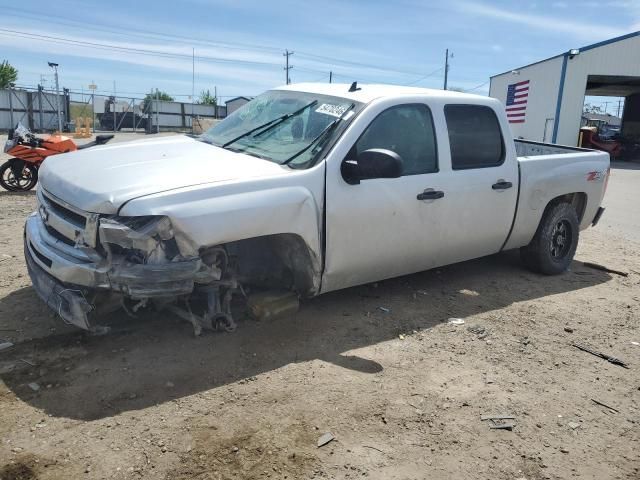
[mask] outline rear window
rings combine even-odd
[[[445,116],[447,124],[450,145],[452,166],[453,170],[491,167],[500,165],[504,162],[505,150],[501,128],[494,111],[487,106],[471,105],[452,105],[445,105]]]

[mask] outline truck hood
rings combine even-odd
[[[137,197],[192,185],[279,175],[291,170],[276,163],[223,149],[186,136],[170,136],[94,147],[48,158],[41,167],[39,179],[42,188],[73,206],[88,212],[114,214],[123,203]]]

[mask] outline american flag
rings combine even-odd
[[[526,109],[529,91],[529,80],[525,80],[520,82],[508,85],[506,105],[506,111],[509,123],[524,123],[525,121]]]

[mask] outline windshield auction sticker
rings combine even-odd
[[[336,117],[340,117],[349,107],[348,105],[340,105],[326,104],[326,103],[319,106],[315,111],[316,113],[320,113]]]

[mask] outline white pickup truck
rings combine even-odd
[[[273,89],[259,96],[200,136],[171,136],[110,145],[53,157],[41,168],[37,211],[28,218],[25,229],[25,256],[34,287],[43,300],[66,321],[88,330],[99,328],[92,316],[122,307],[131,313],[151,305],[169,308],[192,322],[198,334],[202,328],[235,328],[231,307],[233,297],[268,290],[295,292],[296,299],[519,248],[525,265],[542,274],[563,273],[573,259],[580,231],[598,221],[609,172],[608,153],[512,139],[503,106],[494,99],[460,93],[394,86],[330,84],[299,84]]]

